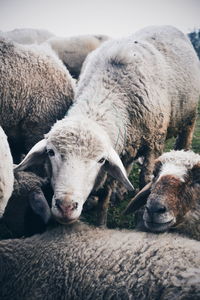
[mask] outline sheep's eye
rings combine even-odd
[[[105,162],[105,158],[101,158],[98,162],[98,163],[103,164]]]
[[[47,152],[48,155],[52,157],[53,155],[54,157],[55,153],[53,149],[48,149]]]

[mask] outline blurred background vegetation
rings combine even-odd
[[[126,228],[131,229],[135,227],[134,215],[123,216],[122,213],[125,208],[130,200],[130,196],[128,194],[124,200],[119,202],[114,205],[111,204],[108,211],[108,217],[107,226],[110,228]],[[193,137],[192,148],[193,151],[200,154],[200,103],[199,101],[198,114],[196,125]],[[188,34],[189,37],[196,51],[199,58],[200,58],[200,29],[192,32]],[[138,188],[138,183],[140,168],[138,164],[134,164],[133,169],[129,177],[130,181],[133,183],[135,188]],[[83,220],[91,224],[95,224],[96,214],[95,210],[90,211],[92,212],[87,212],[83,213]],[[165,147],[165,152],[172,150],[175,142],[175,138],[167,140]]]
[[[199,58],[200,60],[200,29],[196,30],[193,30],[195,31],[189,33],[188,35],[190,39],[191,43],[192,41],[193,47],[194,47]]]

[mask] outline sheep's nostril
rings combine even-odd
[[[158,213],[161,214],[165,213],[167,210],[166,206],[157,202],[155,202],[151,203],[151,204],[147,206],[147,204],[145,207],[148,214]]]
[[[158,213],[165,213],[166,212],[166,208],[163,204],[163,206],[159,207],[157,210]]]

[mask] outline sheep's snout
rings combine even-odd
[[[163,232],[168,230],[175,222],[175,217],[173,213],[167,206],[164,201],[156,199],[149,199],[146,204],[143,217],[145,225],[150,231],[157,232]]]
[[[145,207],[149,215],[153,215],[156,214],[154,213],[161,214],[165,213],[167,209],[166,206],[158,202],[154,201],[151,205],[146,205],[146,207]]]
[[[79,218],[82,209],[82,205],[76,201],[70,200],[69,201],[68,196],[66,200],[66,198],[60,199],[62,198],[55,198],[53,199],[52,212],[53,217],[58,221],[65,224],[67,223],[71,223],[75,221]]]
[[[55,199],[55,205],[59,211],[62,211],[60,212],[64,215],[67,214],[65,215],[70,215],[70,213],[74,211],[74,210],[78,208],[78,202],[66,203],[63,201],[59,199]]]

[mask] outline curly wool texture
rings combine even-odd
[[[3,128],[10,139],[14,141],[15,147],[17,142],[22,150],[27,151],[37,142],[43,138],[43,134],[47,133],[56,120],[61,119],[66,113],[72,102],[74,94],[74,81],[62,63],[53,52],[48,49],[44,52],[44,47],[37,46],[26,46],[15,44],[4,39],[0,39],[0,104],[0,124]]]
[[[174,136],[181,132],[181,128],[188,125],[191,120],[195,118],[200,92],[200,67],[198,59],[194,50],[186,36],[177,29],[170,26],[162,26],[160,27],[149,27],[141,30],[128,38],[108,41],[89,55],[84,65],[83,71],[80,77],[75,97],[75,104],[69,112],[69,116],[76,114],[83,114],[95,121],[104,128],[109,135],[113,144],[120,153],[125,148],[132,146],[132,150],[135,155],[143,148],[154,149],[161,152],[166,137]],[[176,39],[176,43],[172,42]]]
[[[102,153],[103,149],[103,142],[107,137],[104,136],[104,130],[103,132],[96,123],[86,118],[78,118],[74,117],[76,118],[65,118],[56,122],[49,133],[44,136],[51,143],[55,144],[56,148],[66,160],[69,154],[70,154],[87,159],[95,159],[98,155]],[[97,132],[101,134],[97,135]]]
[[[183,151],[185,150],[180,151],[176,151],[172,150],[172,151],[161,154],[163,155],[159,157],[159,160],[163,165],[168,163],[172,163],[176,165],[177,166],[183,166],[189,170],[190,169],[195,165],[198,164],[200,164],[200,155],[191,151]]]
[[[6,300],[13,298],[17,300],[30,299],[40,299],[44,300],[59,299],[133,299],[137,300],[156,299],[200,299],[200,255],[200,246],[198,242],[170,234],[157,235],[138,232],[96,229],[78,223],[68,228],[61,226],[48,231],[41,235],[37,235],[23,240],[9,240],[0,242],[0,298]]]

